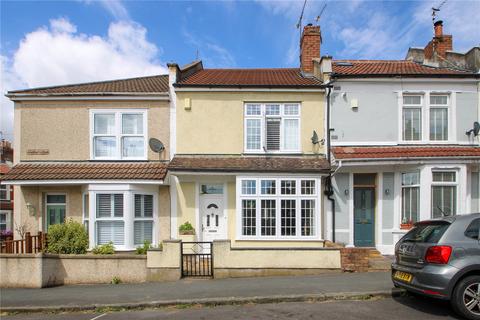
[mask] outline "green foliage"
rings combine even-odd
[[[148,240],[145,240],[143,246],[139,247],[136,248],[136,254],[141,255],[145,255],[149,249],[154,248]]]
[[[184,223],[179,227],[179,231],[182,232],[193,232],[194,230],[194,229],[191,223],[187,221],[187,222]]]
[[[92,251],[93,254],[104,255],[110,255],[115,253],[115,248],[113,242],[108,242],[110,243],[95,246]]]
[[[56,224],[49,226],[48,233],[48,242],[47,251],[48,253],[65,254],[84,254],[87,252],[89,241],[87,232],[82,224],[69,219],[64,224]]]
[[[119,284],[121,283],[121,279],[119,277],[115,276],[114,276],[111,281],[111,284]]]

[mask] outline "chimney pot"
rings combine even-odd
[[[440,20],[434,23],[434,29],[435,37],[442,37],[443,33],[443,21]]]

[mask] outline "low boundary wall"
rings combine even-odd
[[[0,254],[0,287],[24,287],[37,288],[62,285],[67,284],[83,284],[110,283],[114,277],[120,279],[121,282],[130,283],[143,282],[147,279],[146,256],[126,254],[104,255],[62,255],[41,253],[39,254],[25,254],[21,255],[5,254]]]

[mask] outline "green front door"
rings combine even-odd
[[[375,200],[374,196],[375,192],[375,188],[369,187],[354,187],[354,245],[358,247],[374,247],[375,245],[374,235],[375,227],[375,214],[374,210],[375,206]]]
[[[50,225],[64,223],[65,219],[66,211],[66,194],[46,194],[46,226],[47,232]]]
[[[65,205],[47,205],[47,230],[50,225],[63,223],[65,220]]]

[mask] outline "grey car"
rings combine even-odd
[[[480,320],[480,213],[464,215],[459,215],[418,222],[395,246],[395,260],[392,266],[392,280],[395,286],[403,288],[409,291],[436,298],[450,300],[455,311],[468,319]]]

